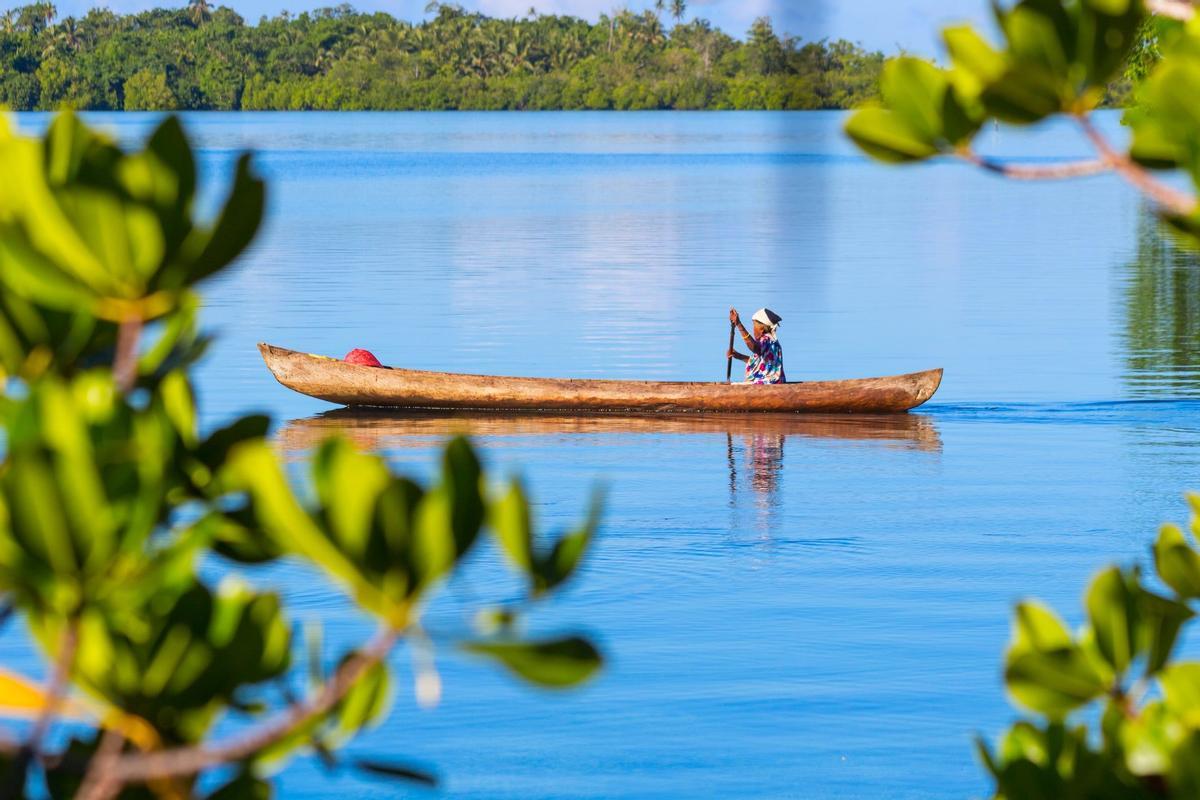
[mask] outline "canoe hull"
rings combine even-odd
[[[503,377],[366,367],[259,343],[260,354],[277,380],[283,385],[305,395],[346,406],[447,409],[530,410],[586,412],[627,411],[770,412],[879,413],[907,411],[927,401],[940,385],[942,369],[888,377],[751,386],[719,383],[632,381]]]

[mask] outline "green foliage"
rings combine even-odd
[[[996,798],[1192,798],[1200,786],[1194,766],[1200,740],[1200,664],[1171,658],[1183,627],[1195,617],[1192,605],[1200,596],[1200,556],[1193,541],[1175,526],[1165,526],[1152,550],[1158,576],[1172,592],[1166,596],[1149,587],[1138,569],[1109,567],[1094,578],[1085,595],[1086,624],[1072,634],[1052,612],[1034,603],[1019,604],[1014,623],[1014,638],[1007,654],[1005,680],[1015,702],[1041,719],[1017,722],[1004,737],[996,752],[980,742],[981,757],[996,781]],[[1200,531],[1200,516],[1193,516],[1192,532]],[[1194,511],[1200,511],[1200,497],[1190,497]],[[1072,717],[1088,722],[1069,723]]]
[[[551,687],[567,687],[577,684],[593,675],[598,668],[600,661],[599,654],[591,643],[582,637],[574,636],[560,639],[528,642],[478,642],[465,645],[466,650],[497,660],[509,669],[512,673],[532,682]]]
[[[464,560],[490,525],[506,548],[525,547],[514,565],[529,588],[526,602],[484,611],[482,617],[502,620],[463,645],[536,685],[558,688],[577,685],[598,671],[603,659],[593,643],[578,635],[522,637],[518,621],[525,608],[575,574],[599,522],[595,503],[585,523],[543,551],[534,547],[528,500],[519,491],[492,498],[478,457],[465,439],[447,445],[438,478],[427,487],[392,473],[384,461],[341,440],[326,441],[313,456],[310,488],[294,486],[266,438],[270,420],[250,415],[212,432],[201,431],[189,372],[208,341],[197,332],[198,286],[234,261],[254,237],[263,215],[265,188],[243,155],[224,203],[210,224],[193,218],[196,178],[192,150],[177,120],[167,117],[139,151],[124,152],[68,113],[58,116],[43,139],[22,138],[3,124],[0,136],[0,428],[0,607],[16,610],[72,692],[57,711],[91,728],[57,752],[11,750],[0,736],[0,780],[7,788],[37,785],[29,771],[40,769],[53,797],[73,796],[91,768],[110,775],[147,753],[181,757],[233,747],[215,761],[190,762],[131,782],[120,796],[189,796],[197,772],[231,762],[242,766],[215,797],[269,797],[261,767],[307,749],[334,763],[336,748],[385,716],[395,690],[386,659],[397,640],[412,634],[428,649],[420,618],[423,602]],[[221,559],[245,566],[287,559],[303,562],[339,586],[382,631],[374,642],[329,661],[314,632],[307,659],[296,658],[293,629],[279,596],[230,579],[212,587],[198,566]],[[54,692],[0,671],[0,711],[51,719]],[[429,784],[428,772],[370,757],[349,763],[373,774]],[[120,734],[130,748],[102,759],[105,732]],[[190,9],[198,25],[217,26],[219,17],[196,3]],[[241,738],[214,741],[217,726],[231,727]]]
[[[1197,113],[1194,101],[1195,93],[1200,86],[1200,27],[1194,22],[1188,25],[1160,26],[1155,46],[1161,48],[1162,56],[1137,89],[1139,103],[1125,114],[1125,120],[1134,133],[1130,153],[1134,161],[1149,169],[1179,169],[1188,174],[1195,185],[1200,185],[1200,117]],[[1200,214],[1194,210],[1190,213],[1174,213],[1165,215],[1166,220],[1179,231],[1193,237],[1200,233]]]
[[[132,111],[156,111],[173,110],[178,108],[178,101],[168,84],[165,72],[144,69],[135,73],[126,80],[123,85],[124,97],[122,109]]]
[[[896,60],[884,70],[881,87],[882,108],[861,110],[847,122],[847,132],[867,153],[886,161],[916,161],[965,149],[987,117],[1019,124],[1034,123],[1058,113],[1083,113],[1102,103],[1108,86],[1124,65],[1146,14],[1140,0],[1022,0],[1010,8],[995,6],[995,13],[1005,44],[998,50],[970,27],[951,27],[942,34],[952,65],[948,70],[911,58]]]
[[[899,62],[885,69],[881,107],[864,109],[851,117],[846,132],[866,153],[886,162],[920,161],[942,154],[959,155],[1001,174],[1017,175],[1005,164],[981,160],[969,147],[982,122],[992,119],[1027,125],[1061,113],[1075,118],[1099,151],[1101,167],[1113,168],[1156,202],[1159,216],[1187,235],[1193,248],[1200,237],[1200,216],[1196,199],[1156,180],[1149,170],[1180,170],[1200,188],[1200,117],[1194,99],[1200,95],[1200,16],[1186,4],[1177,12],[1193,18],[1186,23],[1148,17],[1140,0],[1023,0],[1010,7],[994,6],[1005,44],[997,49],[968,27],[943,31],[952,64],[948,70],[917,62]],[[1193,537],[1200,533],[1200,497],[1192,495],[1191,538],[1175,525],[1164,526],[1152,550],[1157,577],[1167,594],[1145,580],[1138,568],[1108,567],[1093,579],[1084,597],[1086,623],[1074,633],[1050,610],[1032,601],[1018,604],[1003,677],[1013,701],[1035,717],[1012,725],[994,750],[980,740],[979,753],[995,784],[994,797],[1010,800],[1194,798],[1200,789],[1200,663],[1173,660],[1174,649],[1200,598],[1200,555]],[[1128,154],[1117,152],[1090,123],[1087,115],[1111,93],[1111,83],[1120,71],[1138,102],[1124,116],[1133,133]],[[1156,280],[1146,284],[1136,311],[1143,322],[1156,316],[1164,293]],[[1026,168],[1018,176],[1053,178],[1079,173]],[[1132,332],[1135,337],[1163,335],[1142,325]],[[1178,276],[1191,281],[1193,269]]]
[[[362,14],[345,5],[292,15],[285,13],[249,26],[232,10],[196,0],[183,9],[157,9],[124,16],[100,9],[50,25],[39,5],[13,9],[0,27],[0,103],[17,110],[71,108],[143,110],[196,109],[300,110],[581,109],[775,109],[848,108],[871,99],[884,57],[847,42],[804,42],[777,34],[766,17],[756,20],[742,43],[699,18],[685,21],[686,3],[672,5],[673,26],[668,30],[656,13],[619,11],[593,22],[570,16],[537,14],[521,19],[496,19],[441,3],[430,20],[414,25],[382,13]]]
[[[979,128],[982,119],[974,114],[970,99],[963,98],[947,72],[919,59],[904,57],[889,62],[884,68],[881,79],[881,95],[885,106],[862,109],[852,116],[846,126],[846,134],[871,156],[889,162],[919,161],[966,144]]]
[[[82,612],[74,679],[77,685],[107,705],[148,722],[165,745],[201,741],[220,712],[233,706],[240,690],[283,675],[289,665],[291,633],[276,595],[258,593],[230,583],[213,592],[190,574],[173,580],[143,580],[137,603],[104,612],[89,609]],[[61,633],[61,621],[36,616],[35,629],[44,645],[50,650]]]
[[[88,129],[71,114],[57,117],[43,142],[21,137],[6,129],[0,130],[0,171],[10,178],[0,185],[0,257],[5,263],[3,282],[13,295],[59,311],[84,313],[117,323],[134,317],[144,322],[156,320],[186,305],[193,284],[224,267],[248,244],[262,218],[264,186],[250,171],[249,157],[240,160],[231,196],[214,226],[196,225],[191,217],[196,185],[194,162],[178,122],[171,118],[156,130],[140,153],[124,154],[110,141]]]
[[[514,481],[507,492],[492,508],[491,524],[511,562],[529,575],[532,580],[530,588],[532,597],[539,597],[560,585],[574,573],[589,545],[598,522],[600,499],[594,499],[588,519],[581,527],[560,537],[549,547],[544,549],[537,546],[527,499],[519,482]]]
[[[1157,202],[1161,218],[1192,239],[1200,237],[1200,211],[1193,199],[1138,173],[1138,169],[1182,169],[1200,188],[1200,120],[1194,99],[1200,91],[1200,22],[1184,23],[1149,17],[1142,0],[1021,0],[1010,7],[997,4],[994,10],[1003,41],[996,47],[970,27],[951,27],[942,31],[951,64],[947,69],[909,58],[888,63],[881,77],[881,104],[859,110],[846,122],[846,134],[868,154],[887,163],[918,162],[942,155],[958,155],[980,164],[971,141],[988,120],[1030,125],[1061,114],[1080,120],[1094,142],[1099,136],[1089,129],[1088,114],[1104,103],[1135,96],[1137,103],[1126,112],[1125,121],[1134,130],[1127,160],[1108,145],[1099,145],[1101,161],[1122,173]],[[990,169],[1005,174],[1004,164],[988,163]]]

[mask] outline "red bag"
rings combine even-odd
[[[373,367],[383,367],[384,365],[370,351],[363,349],[355,348],[345,356],[344,361],[351,364]]]

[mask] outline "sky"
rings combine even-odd
[[[844,38],[890,54],[903,50],[932,57],[941,54],[936,33],[941,25],[970,20],[984,25],[988,17],[988,0],[688,0],[688,16],[704,16],[729,33],[742,37],[756,16],[771,16],[777,31],[796,35],[808,40]],[[532,5],[541,13],[568,13],[594,20],[602,13],[625,7],[636,11],[650,6],[654,0],[456,0],[462,7],[494,16],[509,17],[524,15]],[[229,5],[249,21],[287,9],[294,12],[338,4],[339,0],[215,0],[213,4]],[[183,5],[187,0],[55,0],[60,16],[81,15],[98,4],[122,13],[157,6]],[[398,17],[416,21],[423,18],[427,0],[352,0],[352,5],[363,11],[385,11]],[[0,0],[0,5],[17,5],[23,0]]]

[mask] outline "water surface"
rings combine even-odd
[[[391,718],[353,747],[436,766],[454,798],[663,797],[962,798],[987,790],[970,745],[973,733],[995,734],[1014,717],[998,678],[1012,602],[1040,595],[1079,621],[1079,598],[1089,576],[1108,560],[1143,561],[1158,522],[1183,516],[1182,490],[1199,485],[1200,272],[1147,222],[1137,196],[1113,178],[1038,185],[1008,183],[951,162],[891,170],[863,161],[839,136],[840,114],[196,114],[186,116],[207,173],[206,204],[240,148],[254,148],[271,188],[269,224],[240,266],[208,287],[207,320],[221,337],[200,374],[206,424],[262,408],[277,416],[277,442],[298,476],[320,436],[341,431],[409,473],[428,474],[441,441],[458,430],[474,434],[494,471],[525,475],[545,528],[574,523],[597,480],[610,489],[603,534],[581,580],[531,621],[536,630],[588,629],[612,659],[604,676],[578,693],[542,694],[448,650],[439,657],[446,697],[434,712],[415,708],[406,653],[393,660],[402,686]],[[723,378],[729,305],[748,315],[764,304],[780,313],[787,371],[793,379],[852,377],[946,367],[945,383],[934,401],[908,417],[780,419],[586,418],[347,414],[282,389],[263,369],[255,342],[335,355],[364,346],[396,366],[484,373],[698,380]],[[368,633],[368,623],[333,591],[286,564],[251,577],[285,592],[301,617],[323,620],[332,643],[348,646]],[[477,601],[512,596],[493,551],[485,549],[429,610],[434,632],[462,633]],[[1087,144],[1067,127],[985,132],[981,147],[997,157],[1085,158]],[[298,763],[281,778],[285,797],[408,796],[393,786]],[[123,138],[136,139],[154,122],[149,115],[93,115]],[[26,644],[14,644],[15,661],[35,667]],[[26,114],[20,124],[36,129],[46,118]]]

